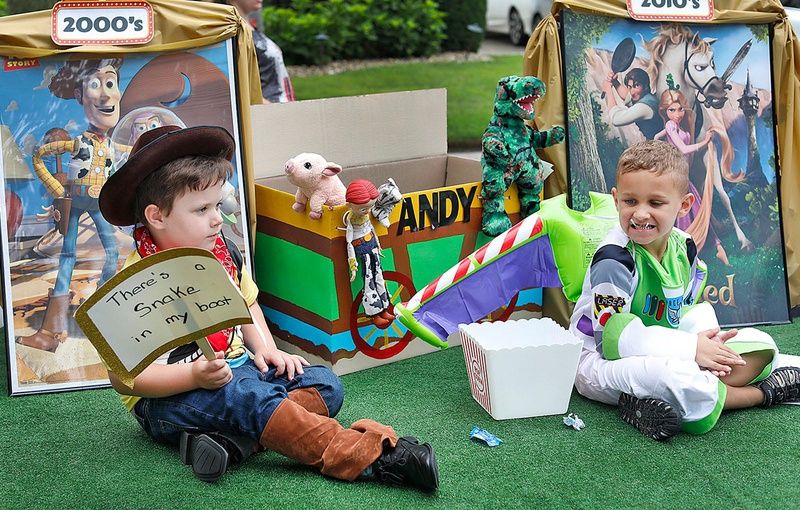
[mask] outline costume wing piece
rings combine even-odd
[[[568,299],[575,301],[579,295],[586,269],[597,246],[617,220],[613,201],[609,195],[590,193],[591,205],[587,211],[579,212],[566,207],[566,196],[562,195],[543,201],[539,213],[531,215],[462,260],[413,296],[409,302],[395,305],[395,313],[403,324],[419,338],[437,347],[446,348],[448,335],[457,329],[459,324],[475,322],[509,302],[519,291],[529,288],[563,287]]]

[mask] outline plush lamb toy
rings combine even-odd
[[[320,155],[313,153],[302,153],[285,162],[285,172],[290,183],[298,187],[295,196],[295,202],[292,207],[294,211],[303,212],[306,208],[306,202],[310,203],[309,217],[313,219],[320,219],[323,205],[335,206],[344,205],[346,189],[337,174],[343,169],[340,165],[327,161]]]

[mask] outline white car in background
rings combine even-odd
[[[525,45],[531,33],[541,19],[547,16],[550,12],[552,0],[487,0],[486,31],[498,33],[507,34],[512,44],[517,45]]]
[[[786,13],[789,20],[792,25],[796,35],[800,33],[800,9],[788,7],[784,7]]]

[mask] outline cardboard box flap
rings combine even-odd
[[[400,188],[402,193],[409,193],[444,187],[446,183],[446,170],[450,168],[448,161],[454,158],[443,155],[432,157],[409,159],[385,163],[345,167],[339,175],[341,179],[346,185],[356,179],[368,179],[378,186],[391,177]],[[279,175],[257,179],[255,183],[289,193],[294,194],[297,188],[289,182],[286,176],[282,173]]]
[[[351,167],[447,154],[446,89],[423,90],[272,104],[255,105],[251,107],[253,146],[255,167],[253,174],[256,179],[282,174],[285,161],[302,152],[315,152],[344,167]]]

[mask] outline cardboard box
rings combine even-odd
[[[393,211],[388,229],[373,221],[384,255],[381,261],[388,291],[394,302],[408,300],[418,290],[489,240],[480,230],[481,215],[480,194],[481,168],[478,161],[447,155],[446,90],[440,89],[253,106],[252,110],[253,134],[264,142],[255,141],[256,212],[257,224],[254,275],[260,290],[259,301],[280,347],[330,365],[337,373],[342,374],[437,350],[414,336],[397,321],[382,331],[371,325],[360,307],[361,275],[350,283],[342,218],[347,207],[325,208],[321,219],[314,220],[291,209],[296,188],[284,177],[284,162],[302,152],[315,152],[344,167],[340,176],[345,185],[359,177],[379,185],[391,176],[403,193],[403,200]],[[536,290],[522,293],[511,306],[497,312],[505,317],[519,309],[530,315],[540,311],[540,292]],[[516,195],[514,190],[508,196],[512,220],[519,219]]]
[[[560,414],[567,411],[577,369],[581,348],[581,341],[549,318],[463,325],[459,327],[472,394],[475,400],[496,420]]]

